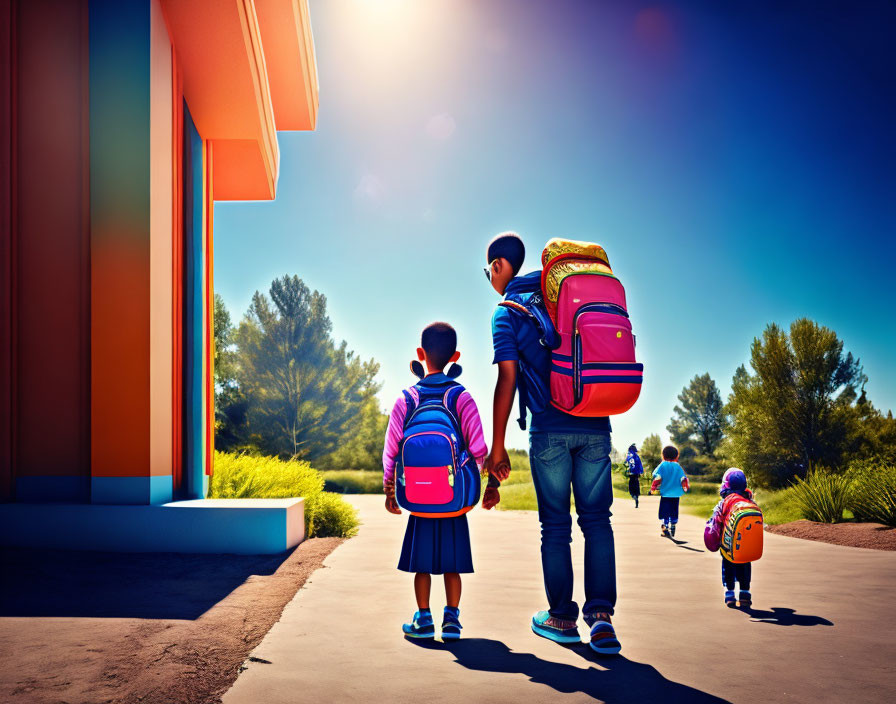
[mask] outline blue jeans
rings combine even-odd
[[[613,498],[611,478],[610,437],[605,434],[534,433],[530,435],[530,460],[542,531],[541,553],[545,587],[551,615],[561,619],[576,620],[580,609],[573,599],[573,573],[571,557],[572,523],[570,507],[570,488],[574,495],[578,522],[585,539],[585,596],[584,613],[605,612],[613,613],[616,597],[615,553],[610,508]]]

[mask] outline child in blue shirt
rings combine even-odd
[[[661,497],[659,507],[658,517],[661,522],[661,537],[674,537],[679,515],[679,507],[680,497],[689,490],[689,481],[682,467],[678,462],[679,452],[676,447],[669,445],[662,450],[663,461],[657,466],[652,475],[653,481],[649,494],[659,489]]]

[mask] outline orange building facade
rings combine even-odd
[[[21,535],[21,521],[63,514],[62,504],[104,526],[103,512],[84,513],[84,506],[171,506],[205,498],[214,450],[213,317],[213,201],[274,199],[280,161],[277,130],[314,130],[318,104],[316,64],[306,0],[1,0],[0,5],[0,131],[4,137],[0,146],[0,489],[0,524]]]

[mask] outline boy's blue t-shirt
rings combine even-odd
[[[545,388],[549,388],[551,351],[540,344],[538,330],[532,322],[502,306],[497,306],[492,319],[492,331],[494,351],[493,363],[510,360],[518,362],[522,360],[544,380]],[[537,414],[531,413],[530,433],[544,432],[580,434],[609,434],[611,430],[609,419],[605,417],[595,418],[578,417],[564,413],[548,403],[544,411]],[[527,293],[530,282],[523,281],[523,277],[517,276],[509,282],[505,295],[516,294],[523,296],[531,295],[531,291]]]
[[[656,468],[653,473],[653,479],[661,478],[661,484],[659,490],[661,496],[670,498],[681,497],[685,492],[681,485],[682,481],[686,475],[679,462],[663,461]]]

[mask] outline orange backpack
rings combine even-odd
[[[763,548],[763,516],[761,510],[755,502],[738,494],[732,494],[726,498],[724,526],[720,549],[723,556],[732,563],[749,563],[757,560],[762,556]]]

